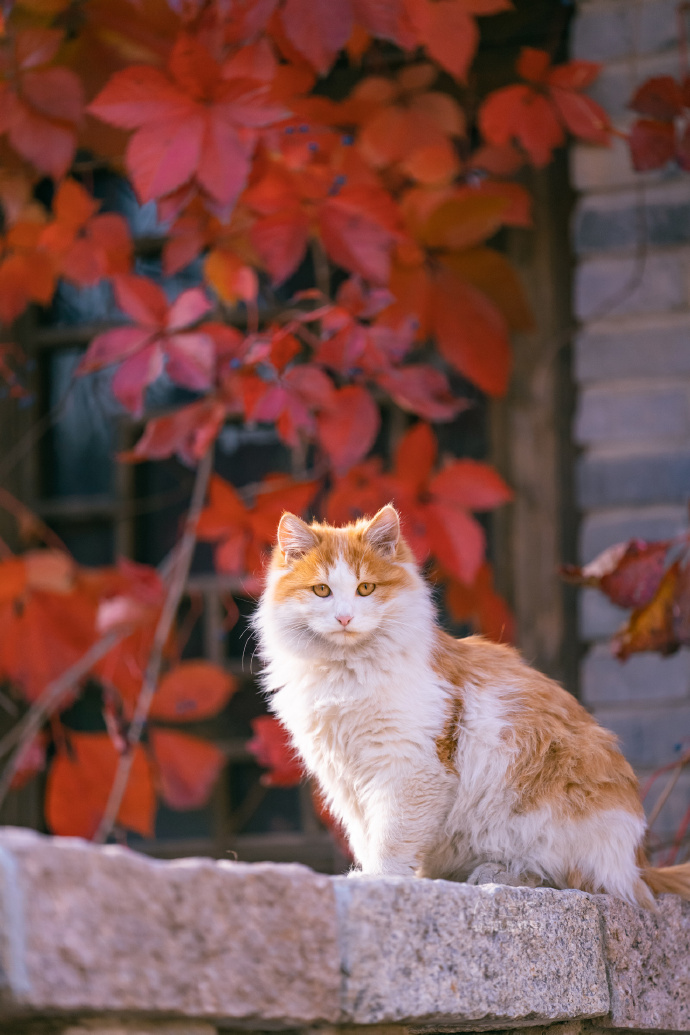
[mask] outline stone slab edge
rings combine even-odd
[[[610,898],[569,891],[468,885],[397,878],[327,878],[299,865],[216,863],[206,859],[161,863],[125,850],[5,828],[0,831],[0,1023],[14,1016],[115,1015],[188,1018],[248,1030],[337,1026],[403,1025],[421,1030],[491,1031],[594,1018],[600,1026],[636,1031],[690,1031],[690,905],[670,896],[662,897],[658,914],[648,914]]]

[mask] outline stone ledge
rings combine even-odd
[[[187,860],[170,863],[155,862],[122,848],[99,848],[74,839],[50,839],[24,830],[0,830],[0,1029],[19,1031],[28,1023],[64,1018],[76,1032],[109,1024],[113,1031],[131,1018],[137,1030],[164,1030],[199,1033],[219,1027],[248,1030],[297,1029],[396,1031],[413,1030],[492,1031],[592,1019],[600,1026],[634,1030],[690,1031],[690,905],[666,896],[657,915],[643,913],[614,900],[582,893],[394,878],[327,878],[301,866]]]

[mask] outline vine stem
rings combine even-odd
[[[104,843],[112,831],[127,787],[134,758],[135,749],[141,738],[158,682],[166,644],[186,585],[195,545],[198,521],[204,502],[213,464],[213,451],[211,447],[199,463],[183,535],[174,553],[170,570],[168,590],[155,631],[151,652],[132,720],[127,735],[125,752],[121,755],[104,813],[94,839],[95,843]]]

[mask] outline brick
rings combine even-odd
[[[618,315],[660,312],[684,308],[687,304],[687,268],[690,255],[689,251],[647,255],[643,264],[635,257],[613,257],[588,259],[578,265],[575,276],[574,295],[574,306],[577,317],[585,321]]]
[[[619,321],[588,328],[576,337],[574,349],[575,376],[579,383],[628,377],[673,376],[679,375],[690,378],[690,313],[668,313],[636,318],[632,321]]]
[[[581,639],[587,642],[595,640],[608,639],[623,625],[627,618],[629,612],[615,606],[601,593],[593,588],[581,589],[578,595],[579,627]]]
[[[679,744],[690,729],[690,704],[667,705],[662,706],[640,707],[629,707],[624,710],[614,710],[610,708],[597,708],[593,710],[599,722],[617,735],[626,758],[636,768],[655,768],[673,761]]]
[[[608,547],[616,543],[625,542],[633,538],[656,540],[668,538],[687,530],[688,526],[688,514],[686,506],[634,509],[628,512],[621,510],[610,512],[587,514],[582,518],[579,534],[579,553],[580,563],[587,563]]]
[[[613,656],[609,646],[601,644],[591,649],[583,661],[581,668],[581,682],[582,700],[588,705],[596,705],[633,702],[653,702],[684,699],[690,697],[690,651],[682,650],[672,656],[665,658],[653,653],[636,654],[623,663]]]
[[[585,198],[576,209],[573,230],[573,242],[576,253],[584,255],[603,251],[639,248],[643,245],[649,247],[681,245],[690,242],[690,186],[684,183],[651,188],[642,197],[636,192],[625,192]]]
[[[577,501],[582,509],[662,503],[686,504],[690,491],[690,450],[638,455],[586,455],[578,461],[576,469],[576,483]]]
[[[605,3],[588,5],[579,11],[572,30],[571,51],[574,57],[597,61],[610,61],[632,55],[647,54],[677,46],[677,0],[653,0],[645,3]]]
[[[580,11],[574,21],[571,36],[571,52],[574,57],[597,61],[605,61],[625,57],[633,51],[634,43],[633,25],[627,5],[596,5],[592,4]]]
[[[574,430],[576,442],[580,444],[615,443],[662,440],[675,440],[686,441],[690,428],[690,408],[687,388],[681,387],[656,387],[652,384],[647,388],[594,387],[581,391],[578,402]]]

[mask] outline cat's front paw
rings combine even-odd
[[[538,887],[541,883],[540,878],[533,874],[527,873],[514,874],[509,872],[501,863],[487,862],[481,864],[475,868],[467,879],[466,883],[473,885],[498,884],[515,887]]]

